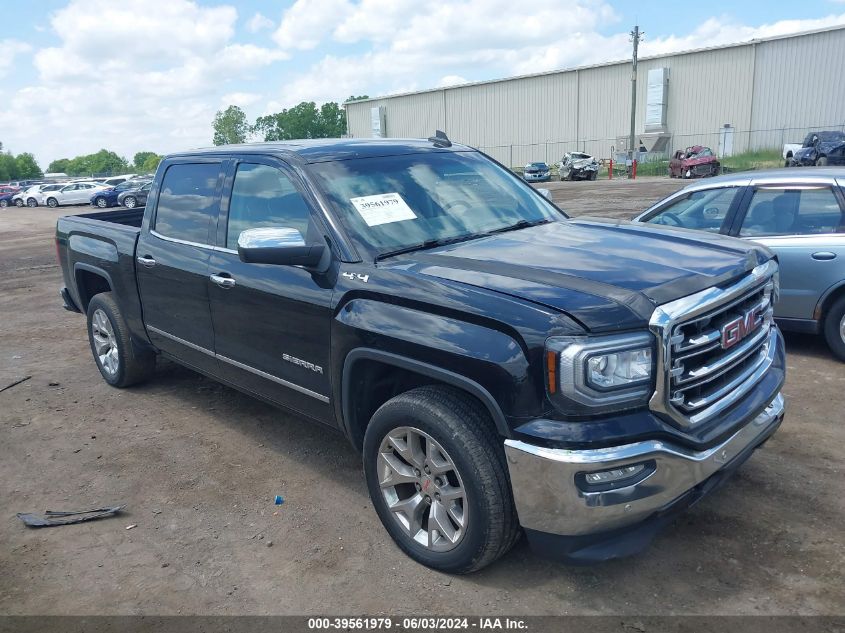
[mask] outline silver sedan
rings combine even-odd
[[[833,352],[845,362],[845,168],[817,168],[812,170],[802,169],[783,169],[726,175],[691,185],[660,201],[636,217],[634,221],[669,227],[707,231],[759,242],[775,252],[780,264],[780,300],[775,309],[775,318],[782,329],[822,334]]]

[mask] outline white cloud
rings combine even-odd
[[[262,95],[257,93],[241,92],[231,92],[223,95],[220,100],[221,107],[226,107],[230,105],[234,105],[243,108],[247,107],[256,103],[262,99]]]
[[[268,29],[274,27],[274,22],[270,19],[257,11],[247,23],[247,29],[252,33],[256,33],[262,30]]]
[[[212,135],[211,122],[229,83],[251,79],[264,67],[289,56],[283,50],[234,41],[237,10],[230,6],[204,7],[191,0],[124,0],[119,4],[109,0],[71,0],[64,8],[54,13],[48,22],[57,44],[34,53],[34,64],[38,73],[37,82],[9,94],[0,105],[0,129],[4,129],[4,144],[14,151],[35,151],[43,168],[52,159],[96,151],[104,146],[129,156],[140,150],[166,152],[209,143]],[[228,98],[245,106],[261,100],[261,96],[229,89]]]
[[[352,3],[348,0],[296,0],[293,5],[284,12],[280,26],[273,34],[273,38],[282,49],[293,49],[306,50],[315,48],[352,10]]]
[[[0,40],[0,77],[4,77],[13,66],[17,57],[31,51],[32,47],[28,44],[19,40],[9,39]]]
[[[469,81],[467,79],[459,75],[446,75],[440,79],[438,83],[438,87],[442,87],[453,86],[466,83]]]

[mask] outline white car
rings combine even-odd
[[[41,200],[42,195],[50,191],[54,191],[63,188],[67,183],[55,183],[51,184],[41,184],[30,187],[12,197],[15,206],[21,206],[36,207],[43,203]]]
[[[49,207],[57,207],[63,205],[88,204],[93,193],[107,188],[107,186],[100,183],[88,182],[78,182],[67,184],[53,191],[43,192],[39,194],[39,202]]]

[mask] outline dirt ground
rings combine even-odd
[[[788,416],[780,431],[725,487],[678,519],[641,556],[591,567],[566,567],[534,556],[522,540],[503,560],[475,575],[454,578],[417,565],[393,546],[369,504],[359,460],[345,439],[172,364],[161,364],[153,382],[126,391],[109,388],[97,372],[87,342],[83,317],[62,310],[52,234],[59,214],[88,212],[87,208],[0,210],[0,388],[26,375],[32,378],[0,393],[0,614],[845,614],[845,504],[842,449],[845,444],[845,369],[815,337],[788,335]],[[629,216],[682,184],[666,178],[549,184],[557,201],[572,214]],[[116,518],[51,529],[26,529],[14,513],[87,508],[125,502],[126,512]],[[282,506],[272,504],[275,494],[285,497]]]

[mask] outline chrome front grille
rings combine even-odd
[[[771,343],[773,334],[773,312],[775,261],[754,268],[749,275],[727,288],[712,288],[661,306],[655,311],[650,327],[660,342],[657,363],[656,391],[650,402],[651,408],[666,415],[683,427],[693,427],[713,419],[721,412],[736,402],[756,384],[772,363],[775,350]]]

